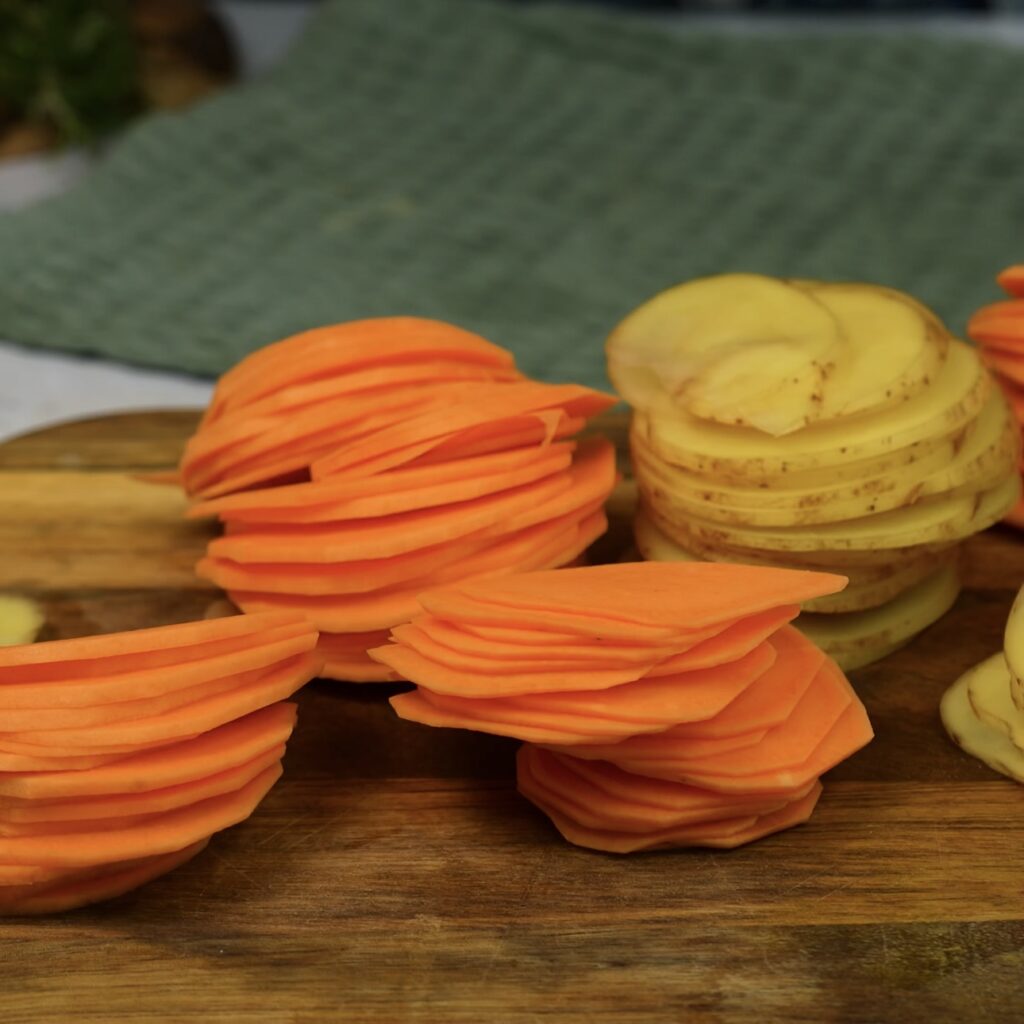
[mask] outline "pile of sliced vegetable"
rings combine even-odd
[[[1008,399],[1018,424],[1024,428],[1024,265],[1017,265],[1007,268],[996,279],[1010,299],[991,304],[979,310],[968,322],[967,333],[980,348],[983,359],[997,377]],[[1024,498],[1006,515],[1006,521],[1024,529]],[[1024,461],[1020,467],[1024,473]]]
[[[316,629],[294,613],[244,616],[0,649],[0,914],[34,914],[68,909],[119,895],[171,870],[203,849],[212,834],[246,819],[281,775],[281,760],[295,721],[295,706],[286,700],[319,671]]]
[[[908,296],[879,286],[781,280],[744,273],[702,279],[670,289],[641,306],[617,327],[607,342],[609,375],[634,410],[631,445],[641,504],[635,538],[641,557],[654,560],[704,559],[839,572],[850,578],[847,590],[808,601],[798,627],[848,669],[869,663],[902,645],[948,610],[959,592],[958,557],[964,539],[1000,520],[1020,499],[1019,430],[1014,415],[973,348],[951,337],[935,315]]]
[[[555,567],[575,561],[607,527],[603,506],[617,479],[613,446],[605,439],[573,440],[590,417],[614,404],[615,398],[577,385],[549,385],[525,379],[515,371],[511,354],[467,332],[438,322],[408,318],[366,321],[306,333],[251,355],[222,379],[204,421],[189,445],[181,466],[182,481],[196,500],[190,516],[219,516],[225,534],[211,542],[197,573],[224,588],[234,603],[247,612],[283,610],[305,614],[320,630],[326,677],[352,681],[383,681],[396,676],[365,653],[386,640],[388,630],[417,614],[417,594],[444,583]]]
[[[1024,784],[1024,588],[1021,589],[1013,605],[1005,627],[1003,651],[993,655],[964,674],[947,690],[940,704],[941,718],[952,740],[968,753],[985,763],[994,770]]]
[[[518,774],[521,792],[547,813],[568,841],[599,850],[625,852],[667,846],[735,846],[808,819],[820,793],[819,775],[868,742],[873,734],[863,707],[836,664],[790,625],[802,603],[842,590],[844,578],[820,573],[716,563],[625,563],[526,574],[453,585],[421,594],[422,614],[391,631],[393,643],[371,650],[372,657],[418,687],[390,700],[400,717],[434,726],[465,728],[523,739]]]

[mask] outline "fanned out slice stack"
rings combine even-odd
[[[522,380],[510,353],[477,335],[446,323],[411,316],[354,321],[310,330],[265,347],[248,356],[221,377],[199,430],[188,442],[179,468],[182,485],[191,497],[209,498],[272,483],[307,479],[312,461],[375,429],[402,421],[419,410],[442,407],[451,396],[474,384]]]
[[[386,641],[388,629],[416,615],[418,593],[444,583],[555,567],[575,561],[607,527],[603,506],[617,479],[613,446],[603,439],[573,441],[590,417],[614,404],[615,398],[577,385],[549,385],[514,376],[509,354],[452,327],[455,351],[472,351],[475,361],[486,355],[488,371],[511,379],[449,381],[417,377],[415,385],[379,389],[353,413],[347,398],[335,400],[346,421],[335,426],[328,448],[304,450],[306,480],[209,497],[191,506],[190,516],[218,516],[225,525],[225,535],[211,542],[197,572],[223,588],[244,611],[286,610],[305,614],[320,630],[326,677],[351,681],[382,681],[395,678],[390,669],[370,659],[365,651]],[[335,391],[362,371],[343,362],[331,346],[336,335],[284,341],[295,364],[312,374],[318,363]],[[379,340],[392,376],[420,374],[422,349],[400,345],[420,341],[420,321],[389,321]],[[224,379],[208,415],[186,454],[185,480],[194,479],[195,465],[189,461],[210,433],[231,420],[235,397],[252,376],[237,376],[244,363]],[[443,325],[431,324],[431,337],[444,336]]]
[[[967,752],[993,769],[1024,784],[1024,588],[1015,600],[1006,624],[1003,651],[993,655],[964,674],[946,692],[941,701],[940,711],[944,726],[954,742]]]
[[[1019,427],[1024,427],[1024,264],[1007,268],[996,279],[1008,296],[1008,300],[993,303],[977,311],[968,322],[967,333],[980,348],[983,359],[997,377],[1010,404]],[[1024,528],[1024,498],[1006,515],[1006,521],[1015,526]],[[1024,472],[1024,461],[1019,468]]]
[[[176,867],[203,849],[212,834],[248,818],[281,774],[281,760],[295,721],[295,706],[286,700],[320,670],[316,630],[298,615],[274,614],[235,617],[0,650],[0,914],[35,914],[68,909],[119,895]]]
[[[947,611],[959,592],[958,561],[961,541],[1000,520],[1019,501],[1019,432],[1014,415],[973,349],[951,337],[931,312],[906,295],[876,286],[799,281],[735,274],[693,281],[661,293],[618,325],[607,343],[609,375],[634,410],[631,447],[641,506],[635,537],[641,557],[654,560],[704,559],[839,572],[850,578],[847,590],[806,603],[800,627],[848,670],[868,663],[904,644]]]
[[[420,595],[424,613],[392,631],[393,643],[371,651],[372,656],[418,687],[391,700],[400,717],[434,726],[465,728],[523,739],[518,765],[519,790],[548,814],[565,837],[580,845],[617,853],[672,846],[735,846],[808,819],[821,791],[818,776],[868,742],[873,735],[864,709],[836,664],[790,625],[802,602],[840,591],[844,578],[819,573],[712,563],[622,563],[535,573],[451,586]]]

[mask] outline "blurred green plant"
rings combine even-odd
[[[89,143],[120,125],[140,109],[137,52],[131,24],[128,0],[0,0],[0,123],[26,121],[49,128],[62,143]]]

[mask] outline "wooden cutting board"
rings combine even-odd
[[[937,716],[938,697],[960,672],[1000,647],[1005,616],[1024,573],[1024,538],[998,529],[973,542],[969,584],[952,613],[905,650],[853,677],[877,728],[876,742],[832,773],[812,823],[737,851],[608,856],[571,847],[514,791],[512,742],[470,733],[429,729],[397,720],[383,698],[395,688],[317,683],[302,693],[299,729],[288,751],[285,777],[250,821],[216,838],[203,856],[164,879],[108,905],[48,920],[0,922],[0,1013],[5,1024],[140,1021],[265,1022],[570,1022],[1007,1021],[1020,1019],[1024,980],[1024,788],[997,777],[947,742]],[[140,483],[131,474],[171,467],[196,420],[193,413],[158,413],[99,419],[49,430],[0,447],[0,590],[31,593],[46,606],[49,639],[201,617],[219,596],[190,573],[210,531],[181,521],[182,499],[174,488]],[[620,521],[602,551],[609,558],[626,542]]]

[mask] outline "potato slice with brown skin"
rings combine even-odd
[[[633,406],[675,405],[697,417],[725,424],[744,425],[776,436],[792,432],[819,418],[822,391],[840,348],[841,334],[834,317],[815,298],[781,280],[754,274],[728,274],[694,280],[662,292],[638,308],[615,328],[606,345],[610,377],[621,395]]]
[[[979,718],[972,703],[970,691],[993,693],[1009,688],[1010,676],[1003,653],[999,652],[972,668],[957,680],[945,693],[940,704],[940,712],[943,724],[952,740],[967,753],[983,762],[994,770],[1024,784],[1024,752],[1016,746],[1006,731],[992,726]]]
[[[920,304],[902,299],[897,292],[861,283],[833,283],[801,280],[792,282],[810,294],[836,317],[844,336],[843,351],[823,390],[820,419],[829,419],[897,405],[927,388],[942,366],[948,351],[948,334],[933,314],[923,315]]]
[[[974,349],[960,342],[954,343],[940,373],[927,389],[910,400],[879,413],[819,423],[784,437],[770,437],[759,431],[703,421],[680,410],[651,410],[639,426],[646,429],[646,440],[659,459],[698,473],[738,482],[783,483],[788,474],[827,471],[828,477],[837,478],[851,465],[869,459],[878,459],[884,473],[887,459],[893,468],[913,462],[911,446],[946,436],[966,427],[977,417],[995,386]]]

